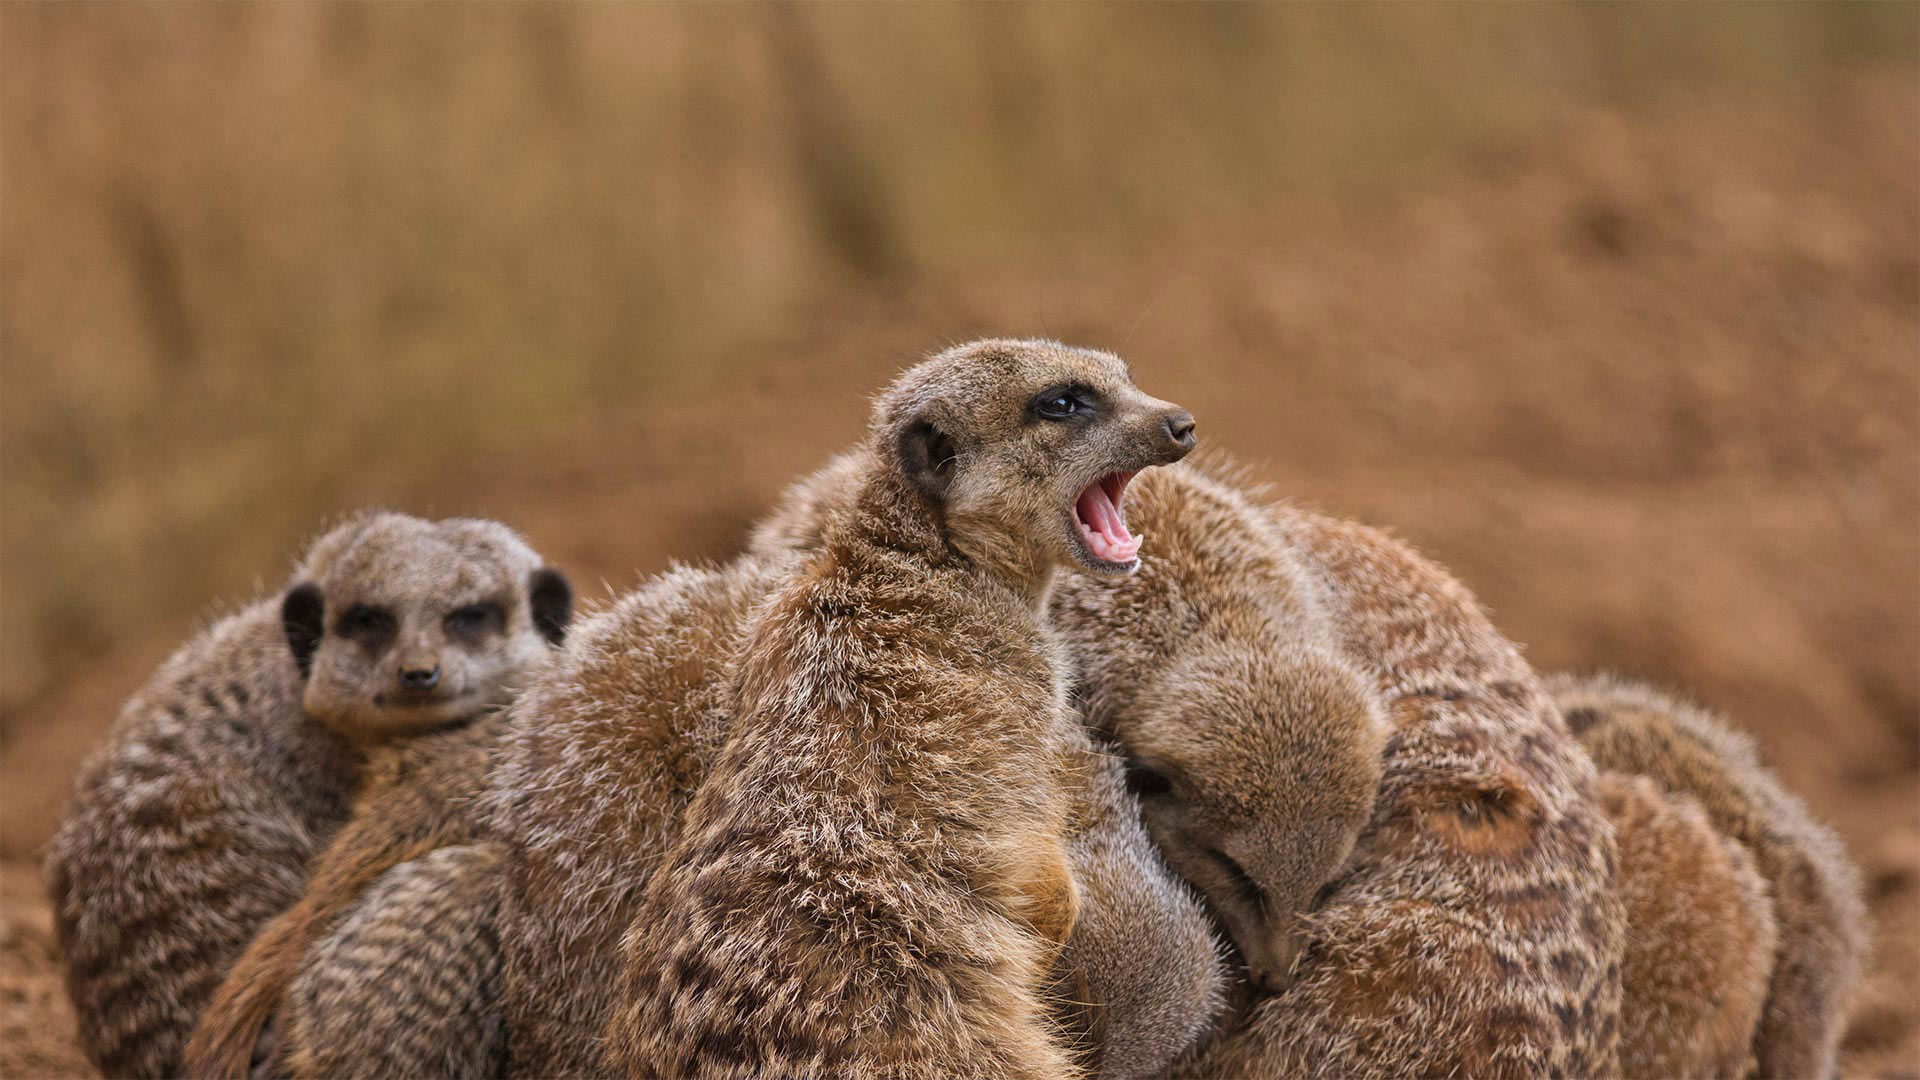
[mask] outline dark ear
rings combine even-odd
[[[310,675],[313,656],[324,634],[325,601],[319,587],[311,583],[304,583],[289,590],[283,600],[281,613],[283,629],[291,652],[303,680]]]
[[[915,420],[905,425],[898,438],[897,453],[901,467],[906,476],[923,495],[936,503],[943,501],[956,469],[957,453],[951,438],[928,420]]]
[[[564,639],[572,614],[572,589],[566,576],[554,568],[544,567],[532,572],[529,581],[529,607],[533,624],[551,645],[558,646]]]

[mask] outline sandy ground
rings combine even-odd
[[[453,463],[430,477],[371,477],[355,496],[427,512],[487,512],[519,525],[590,593],[602,579],[619,588],[677,558],[724,557],[776,488],[856,437],[867,395],[902,359],[979,331],[1034,332],[1125,348],[1147,389],[1192,407],[1210,446],[1226,448],[1284,496],[1393,529],[1459,572],[1541,669],[1606,667],[1687,688],[1753,733],[1790,786],[1842,833],[1862,867],[1878,933],[1871,973],[1844,1046],[1848,1074],[1920,1077],[1920,374],[1920,157],[1912,83],[1866,83],[1804,108],[1733,99],[1644,125],[1598,115],[1545,144],[1490,157],[1418,196],[1217,224],[1121,259],[1072,261],[914,287],[903,295],[850,297],[805,332],[730,361],[713,392],[691,391],[640,414],[595,416],[509,457]],[[180,635],[174,626],[132,642],[11,723],[0,772],[0,1075],[82,1075],[32,859],[52,827],[72,769],[126,695]]]

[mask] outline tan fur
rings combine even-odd
[[[1837,1047],[1866,947],[1867,931],[1858,875],[1839,841],[1762,765],[1750,742],[1710,712],[1643,685],[1608,677],[1561,676],[1549,684],[1569,723],[1600,768],[1647,777],[1667,793],[1690,797],[1723,836],[1745,848],[1770,889],[1779,942],[1753,1047],[1757,1076],[1833,1076]]]
[[[1617,885],[1626,908],[1628,940],[1624,961],[1620,1067],[1622,1076],[1638,1078],[1739,1077],[1752,1073],[1754,1033],[1763,1007],[1777,939],[1772,904],[1765,884],[1744,847],[1719,835],[1692,799],[1667,796],[1645,778],[1605,772],[1596,785],[1600,804],[1615,827],[1620,858]]]
[[[1186,416],[1138,392],[1117,358],[1043,343],[985,342],[947,352],[902,375],[876,405],[869,467],[848,510],[829,523],[822,547],[758,613],[736,675],[735,715],[727,744],[688,810],[686,831],[648,887],[624,949],[623,1002],[608,1029],[608,1060],[639,1075],[876,1074],[925,1077],[967,1071],[1030,1076],[1070,1075],[1070,1056],[1050,1021],[1045,984],[1079,902],[1065,848],[1073,802],[1060,779],[1079,726],[1065,704],[1056,648],[1038,618],[1056,566],[1092,562],[1071,525],[1075,497],[1106,474],[1178,459],[1192,443],[1174,437]],[[1093,407],[1059,422],[1035,417],[1032,403],[1069,384]]]
[[[511,530],[485,521],[424,522],[404,515],[379,513],[357,517],[319,538],[303,559],[288,590],[220,622],[178,652],[126,706],[106,745],[82,768],[72,808],[49,852],[46,874],[84,1043],[97,1064],[110,1075],[176,1075],[188,1034],[228,965],[260,925],[300,897],[309,862],[344,819],[370,742],[460,721],[496,703],[541,648],[525,595],[541,564]],[[384,607],[394,615],[386,651],[344,646],[310,630],[361,603]],[[515,633],[443,640],[438,620],[459,605],[494,599],[489,586],[511,590],[502,618]],[[442,639],[447,666],[441,689],[465,691],[457,698],[418,692],[392,695],[397,665],[430,654],[423,646]],[[308,661],[314,677],[305,679],[296,653]]]
[[[315,944],[288,995],[282,1025],[287,1034],[286,1075],[293,1077],[496,1077],[505,1075],[505,1034],[497,1001],[501,959],[494,931],[497,922],[500,848],[494,843],[447,846],[387,871],[338,927]]]

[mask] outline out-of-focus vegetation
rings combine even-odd
[[[590,411],[663,407],[777,355],[755,346],[830,315],[841,297],[921,289],[994,267],[1142,257],[1173,231],[1311,197],[1351,204],[1418,184],[1435,164],[1493,153],[1595,103],[1655,113],[1690,87],[1732,85],[1785,97],[1815,95],[1861,65],[1913,66],[1916,10],[1907,4],[1495,5],[434,5],[5,4],[0,16],[0,707],[10,712],[136,629],[244,592],[370,470],[399,475],[552,431]]]

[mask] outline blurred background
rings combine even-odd
[[[1729,712],[1860,858],[1881,929],[1876,968],[1846,1045],[1848,1072],[1920,1075],[1920,7],[1910,4],[678,5],[428,5],[0,5],[0,885],[0,1073],[47,1074],[77,1069],[30,863],[52,828],[74,766],[153,665],[212,614],[280,583],[299,544],[331,516],[365,504],[504,518],[599,596],[679,559],[725,557],[778,488],[858,437],[867,395],[918,355],[979,334],[1042,335],[1124,351],[1148,390],[1193,408],[1204,438],[1291,499],[1388,527],[1459,572],[1540,668],[1606,667],[1676,685]]]

